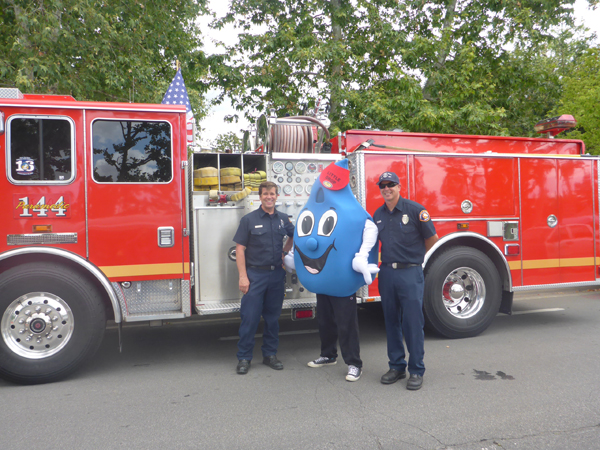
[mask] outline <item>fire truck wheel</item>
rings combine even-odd
[[[56,381],[65,377],[76,369],[97,350],[102,340],[106,324],[106,313],[101,297],[94,286],[81,275],[58,264],[36,262],[13,267],[0,275],[0,377],[16,383],[33,384]]]
[[[476,336],[485,330],[491,323],[499,311],[501,300],[501,280],[496,268],[490,259],[482,252],[473,248],[460,246],[448,249],[437,257],[428,268],[426,273],[424,295],[424,313],[428,328],[447,338],[459,338]]]

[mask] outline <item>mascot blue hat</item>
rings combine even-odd
[[[365,221],[372,219],[360,205],[352,193],[349,184],[348,159],[343,159],[326,167],[313,185],[309,199],[297,219],[294,237],[295,252],[294,257],[296,272],[301,283],[311,292],[341,297],[353,295],[365,283],[363,275],[352,269],[352,259],[360,249]],[[374,246],[369,258],[370,262],[377,262],[377,246]]]

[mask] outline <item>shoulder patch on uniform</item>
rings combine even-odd
[[[430,216],[427,210],[422,210],[419,214],[419,218],[421,222],[426,222],[430,220]]]

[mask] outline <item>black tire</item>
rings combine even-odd
[[[72,373],[94,354],[101,344],[106,326],[106,311],[101,297],[93,284],[80,274],[58,264],[36,262],[13,267],[0,275],[0,377],[12,382],[23,384],[35,384],[57,381]]]
[[[424,313],[427,327],[442,336],[448,338],[460,338],[476,336],[486,330],[499,311],[502,296],[501,287],[501,279],[495,266],[489,258],[482,252],[473,248],[461,246],[456,246],[448,249],[438,256],[426,270],[424,297]]]

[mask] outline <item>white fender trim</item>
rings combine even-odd
[[[434,254],[437,249],[446,243],[455,239],[466,237],[470,237],[478,239],[485,242],[487,244],[497,252],[504,264],[508,278],[508,291],[513,292],[511,272],[507,260],[499,248],[488,238],[476,233],[470,232],[461,232],[459,233],[451,233],[439,239],[427,253],[424,260],[423,267],[427,265],[430,256]]]
[[[109,298],[112,305],[116,324],[122,322],[122,315],[118,300],[110,282],[102,271],[88,261],[78,255],[71,252],[56,248],[40,247],[33,248],[29,247],[25,247],[8,251],[0,255],[0,261],[16,256],[23,255],[47,254],[61,257],[76,263],[97,279],[104,288]]]

